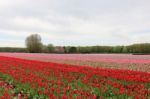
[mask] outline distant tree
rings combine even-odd
[[[122,53],[123,46],[116,46],[114,47],[113,48],[113,53]]]
[[[43,45],[42,48],[42,53],[48,53],[48,50],[47,45]]]
[[[128,53],[127,47],[125,46],[123,46],[122,52],[124,53]]]
[[[75,47],[70,47],[69,52],[70,53],[76,53],[77,52],[77,48]]]
[[[141,44],[141,48],[143,49],[141,49],[142,53],[150,53],[150,44],[148,43],[144,43],[146,44]]]
[[[41,36],[37,34],[33,34],[27,37],[25,43],[26,41],[26,46],[29,52],[34,53],[38,53],[42,52],[42,47]]]
[[[53,53],[55,50],[54,46],[52,44],[48,44],[47,47],[48,53]]]
[[[150,53],[150,43],[143,43],[139,44],[134,44],[127,47],[130,49],[131,53],[135,53],[146,54]]]
[[[92,48],[92,52],[95,53],[97,53],[99,49],[98,50],[98,46],[93,46]]]
[[[69,51],[70,47],[68,46],[64,46],[64,53],[69,53]]]
[[[0,52],[27,52],[26,48],[22,48],[10,47],[0,47]]]

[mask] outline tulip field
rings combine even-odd
[[[16,53],[0,53],[0,99],[150,99],[150,55],[135,55],[109,54],[111,55],[103,54],[84,54],[86,55],[78,54],[38,54]]]

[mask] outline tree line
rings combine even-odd
[[[25,48],[12,47],[0,47],[0,52],[27,52],[27,49]]]
[[[127,46],[84,46],[74,47],[68,46],[70,47],[64,47],[66,51],[63,52],[70,53],[126,53],[141,54],[150,54],[150,43],[142,43],[140,44],[134,44]],[[67,49],[69,50],[66,50]]]
[[[150,43],[144,43],[134,44],[126,46],[55,46],[52,44],[45,45],[42,43],[42,39],[41,39],[40,35],[36,34],[31,34],[33,35],[28,36],[25,41],[26,43],[26,48],[16,48],[4,47],[0,48],[0,52],[22,52],[39,53],[125,53],[142,54],[150,54]]]

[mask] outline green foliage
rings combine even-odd
[[[69,53],[76,53],[77,51],[76,47],[70,47],[69,49]]]
[[[135,44],[128,46],[87,46],[71,47],[65,47],[66,49],[65,53],[133,53],[146,54],[150,54],[150,43],[146,43],[142,44]],[[76,49],[76,50],[73,49],[77,48]],[[67,50],[70,49],[69,51]],[[73,50],[75,51],[72,51]]]
[[[116,46],[114,47],[113,48],[113,53],[122,53],[123,46]]]
[[[123,46],[122,52],[124,53],[128,53],[128,50],[126,46]]]
[[[55,49],[53,45],[52,44],[48,44],[47,47],[48,53],[52,53],[55,52]]]
[[[27,52],[27,49],[25,48],[21,48],[9,47],[1,47],[0,50],[0,52]]]
[[[0,96],[2,96],[4,92],[5,89],[4,88],[0,88]]]
[[[16,94],[20,93],[21,92],[24,94],[29,94],[29,97],[27,98],[32,99],[48,99],[48,97],[47,96],[43,94],[39,94],[38,91],[38,89],[32,88],[32,86],[26,83],[22,83],[18,82],[15,81],[14,78],[7,74],[4,74],[0,73],[0,78],[2,78],[2,80],[8,83],[11,83],[15,85],[15,88],[10,91],[12,91]],[[0,96],[2,96],[5,89],[6,88],[0,88]],[[17,97],[15,98],[17,99]]]
[[[150,52],[150,43],[144,43],[142,44],[135,44],[128,46],[127,46],[131,53],[144,54],[149,54]]]
[[[26,38],[26,46],[29,52],[34,53],[38,53],[42,52],[42,44],[40,35],[37,34],[33,34],[29,36]]]

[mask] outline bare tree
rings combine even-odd
[[[26,41],[26,46],[29,52],[34,53],[40,53],[42,51],[42,47],[41,36],[37,34],[33,34],[27,37],[25,43]]]

